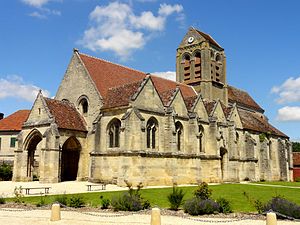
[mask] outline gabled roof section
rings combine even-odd
[[[84,120],[77,110],[76,109],[73,104],[67,101],[61,101],[48,98],[44,98],[44,99],[51,114],[54,118],[58,128],[65,129],[81,131],[87,131]]]
[[[191,96],[184,98],[185,103],[188,110],[191,111],[195,106],[197,102],[197,99],[199,102],[199,99],[200,95],[196,96],[198,95],[193,95],[195,96]]]
[[[198,33],[210,43],[222,49],[223,49],[209,34],[205,33],[194,28],[191,28],[197,31],[196,32]]]
[[[268,132],[274,135],[283,137],[287,138],[289,137],[271,125],[267,120],[262,114],[245,110],[238,108],[238,112],[240,116],[242,124],[244,129],[259,132],[266,133]]]
[[[246,108],[249,108],[256,111],[263,113],[264,111],[253,99],[247,92],[237,88],[230,86],[228,86],[228,101],[231,103],[236,103],[237,105],[238,106]]]
[[[232,106],[226,107],[225,104],[224,104],[221,102],[220,102],[222,109],[227,120],[229,118],[230,114],[232,111],[233,107]]]
[[[0,121],[0,131],[21,131],[23,123],[26,121],[30,113],[30,110],[19,110],[17,111],[5,118],[1,120]]]
[[[88,72],[95,84],[100,94],[104,99],[107,97],[109,88],[116,87],[135,82],[145,79],[146,74],[140,71],[135,70],[127,67],[116,64],[97,58],[80,53],[77,53],[84,64]]]
[[[116,107],[127,106],[128,105],[130,101],[132,96],[137,92],[143,81],[144,80],[142,80],[131,83],[122,85],[123,86],[113,87],[108,89],[107,97],[103,107],[101,108],[112,108]]]
[[[206,109],[208,116],[212,116],[212,114],[216,106],[217,102],[215,101],[211,101],[203,100],[204,105]]]

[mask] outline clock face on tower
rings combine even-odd
[[[188,43],[191,44],[194,40],[194,36],[193,38],[192,36],[188,38]]]

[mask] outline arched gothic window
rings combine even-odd
[[[79,111],[84,115],[86,115],[88,112],[88,108],[89,106],[88,101],[84,96],[79,102]]]
[[[147,148],[155,149],[157,144],[156,143],[157,141],[158,123],[156,119],[152,117],[148,120],[146,128],[146,132],[147,138],[146,136],[147,142]]]
[[[108,126],[108,130],[109,146],[110,148],[119,147],[120,147],[120,135],[121,121],[117,119],[113,119],[109,124]]]
[[[199,150],[200,152],[204,152],[204,146],[203,148],[204,142],[203,144],[204,134],[204,129],[202,125],[199,125],[198,128],[198,136],[197,134],[199,141]]]
[[[175,124],[176,134],[176,140],[177,150],[179,151],[183,149],[183,126],[178,120]]]
[[[272,142],[270,139],[269,144],[269,158],[271,161],[272,157]]]

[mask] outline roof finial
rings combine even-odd
[[[73,52],[76,53],[74,52],[78,53],[79,51],[79,49],[75,48],[73,48]]]

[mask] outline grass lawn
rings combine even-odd
[[[230,201],[233,209],[236,212],[254,212],[256,211],[252,204],[246,198],[243,193],[246,192],[253,200],[256,199],[265,202],[272,198],[274,196],[280,195],[293,202],[300,204],[300,190],[296,189],[292,189],[281,187],[271,187],[259,186],[243,184],[223,184],[219,185],[210,185],[209,188],[213,190],[212,198],[216,199],[220,197],[223,197]],[[167,195],[172,192],[172,188],[161,188],[157,189],[142,189],[141,193],[144,198],[150,201],[151,206],[156,206],[164,208],[168,208],[169,204],[167,199]],[[114,196],[120,195],[122,191],[119,192],[97,192],[77,194],[73,194],[67,195],[70,199],[71,196],[82,196],[86,203],[94,207],[100,207],[100,196],[111,199]],[[179,187],[184,190],[186,194],[184,199],[192,198],[194,190],[198,187]],[[23,198],[26,203],[30,203],[35,204],[41,200],[41,196],[37,196],[33,197],[25,197]],[[46,203],[51,203],[55,201],[56,196],[50,196],[52,195],[46,197]],[[287,182],[280,182],[277,184],[288,186],[284,184]],[[7,201],[13,201],[13,199],[7,199]],[[274,185],[274,182],[269,183]],[[268,182],[264,182],[265,184]]]
[[[261,184],[276,185],[287,186],[296,187],[300,187],[300,182],[286,182],[282,181],[274,182],[270,182],[264,181],[266,182],[258,182],[256,183]]]

